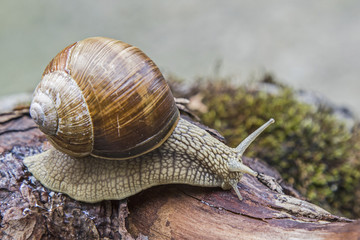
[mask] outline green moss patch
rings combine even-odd
[[[360,128],[347,129],[342,121],[335,117],[330,108],[319,105],[310,105],[298,100],[294,90],[289,87],[275,83],[270,76],[266,76],[264,81],[260,83],[251,83],[241,86],[237,86],[229,81],[222,79],[212,79],[212,81],[202,81],[189,87],[188,91],[177,92],[175,87],[175,95],[190,98],[196,96],[207,107],[206,111],[196,112],[204,124],[217,130],[223,134],[230,146],[235,146],[244,138],[270,118],[274,118],[276,122],[259,137],[245,153],[246,156],[260,158],[278,170],[286,181],[291,184],[310,201],[320,205],[335,213],[350,217],[360,217]],[[178,81],[170,80],[175,85],[179,85]]]

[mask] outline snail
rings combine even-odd
[[[55,56],[45,69],[41,81],[35,90],[30,108],[30,115],[54,147],[37,155],[26,157],[23,162],[36,179],[51,190],[64,193],[77,200],[87,202],[95,202],[112,199],[123,199],[156,185],[179,183],[208,187],[220,187],[224,189],[234,189],[239,199],[242,199],[237,185],[244,173],[258,177],[258,173],[242,163],[242,156],[245,150],[260,133],[275,120],[271,119],[246,138],[235,148],[229,147],[212,136],[206,131],[180,117],[174,98],[162,74],[152,60],[136,47],[117,40],[101,37],[95,37],[82,40],[68,46]]]

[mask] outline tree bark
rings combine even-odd
[[[305,201],[290,187],[283,184],[284,194],[272,190],[253,177],[245,175],[239,185],[240,192],[244,198],[241,202],[233,191],[227,191],[217,188],[205,188],[182,185],[166,185],[151,188],[127,199],[118,201],[105,201],[94,204],[78,202],[63,194],[50,191],[42,186],[27,170],[22,161],[25,156],[36,154],[50,147],[45,137],[38,129],[29,116],[27,108],[0,115],[0,169],[1,179],[0,183],[1,239],[360,239],[360,221],[348,219],[333,215],[321,208]],[[245,163],[255,170],[280,180],[280,175],[260,160],[244,158]]]

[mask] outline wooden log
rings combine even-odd
[[[94,204],[78,202],[63,194],[50,191],[42,186],[27,170],[22,161],[25,156],[36,154],[51,147],[29,116],[27,108],[16,110],[10,113],[0,114],[0,185],[1,239],[360,239],[360,221],[352,220],[336,216],[315,205],[305,201],[290,187],[285,185],[284,194],[273,191],[253,177],[245,175],[238,187],[245,200],[239,201],[234,191],[227,191],[217,188],[204,188],[181,185],[168,185],[151,188],[127,199],[118,201],[105,201]],[[244,158],[244,161],[255,170],[280,180],[279,174],[260,160]]]

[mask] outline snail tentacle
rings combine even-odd
[[[254,140],[270,125],[276,121],[272,118],[271,119],[260,127],[247,137],[235,148],[238,153],[242,156],[245,151]]]

